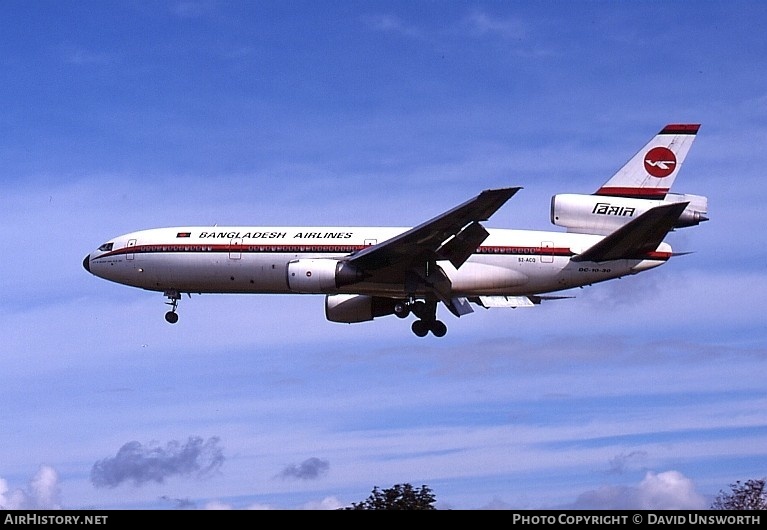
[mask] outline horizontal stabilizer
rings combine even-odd
[[[646,212],[627,224],[618,229],[582,253],[571,259],[576,262],[582,262],[586,261],[599,262],[622,259],[641,259],[646,257],[647,253],[655,251],[675,224],[689,203],[681,202],[656,207]]]

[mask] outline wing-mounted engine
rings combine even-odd
[[[397,301],[390,298],[351,294],[339,294],[326,296],[325,311],[326,317],[330,322],[349,323],[358,323],[372,320],[378,317],[394,314]]]
[[[598,195],[560,194],[553,196],[551,202],[551,221],[554,225],[565,227],[568,232],[596,234],[607,235],[649,210],[658,206],[683,202],[689,203],[673,228],[693,226],[707,220],[707,198],[699,195],[669,193],[661,200]]]
[[[309,294],[326,294],[335,290],[342,286],[359,282],[364,278],[363,274],[343,260],[315,258],[291,260],[286,267],[287,283],[290,290],[296,293]]]

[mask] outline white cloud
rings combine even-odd
[[[705,498],[695,491],[693,481],[676,471],[667,471],[655,474],[649,471],[637,489],[637,500],[639,509],[658,509],[667,510],[700,509],[705,508]]]
[[[308,510],[335,510],[343,507],[347,505],[341,503],[335,496],[329,496],[331,497],[326,497],[318,501],[312,501],[303,505],[303,509]]]
[[[53,467],[42,465],[29,482],[27,488],[11,490],[4,479],[0,478],[0,508],[8,510],[37,509],[61,509],[59,475]]]
[[[219,501],[215,500],[207,502],[202,509],[209,510],[230,510],[234,509],[232,505]]]
[[[627,509],[660,510],[706,509],[706,499],[697,492],[692,481],[677,471],[672,470],[659,473],[647,472],[643,480],[636,486],[607,486],[581,494],[571,508],[598,510],[623,510]]]

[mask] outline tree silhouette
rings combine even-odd
[[[751,479],[742,484],[740,481],[730,485],[731,492],[720,491],[711,506],[711,509],[718,510],[763,510],[767,509],[767,492],[765,492],[765,479]]]
[[[435,496],[432,491],[428,486],[424,485],[419,488],[414,488],[411,484],[396,484],[391,488],[385,489],[381,489],[377,486],[374,487],[370,496],[365,500],[359,503],[352,503],[351,507],[344,508],[347,510],[437,510],[433,505],[436,501]]]

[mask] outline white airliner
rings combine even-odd
[[[484,228],[482,224],[521,188],[488,189],[466,202],[414,228],[378,227],[346,227],[188,226],[143,230],[115,237],[84,258],[83,265],[88,272],[114,282],[164,293],[171,308],[164,317],[172,324],[178,321],[177,307],[182,293],[272,293],[325,295],[325,317],[332,322],[357,323],[392,314],[402,318],[415,314],[412,330],[417,336],[443,336],[448,329],[435,315],[440,302],[457,317],[473,312],[472,304],[486,308],[534,306],[543,300],[569,297],[548,294],[642,272],[665,263],[673,255],[671,247],[663,241],[669,231],[707,221],[707,197],[668,193],[699,129],[699,124],[668,124],[593,195],[558,194],[551,200],[551,222],[567,230],[560,232]]]

